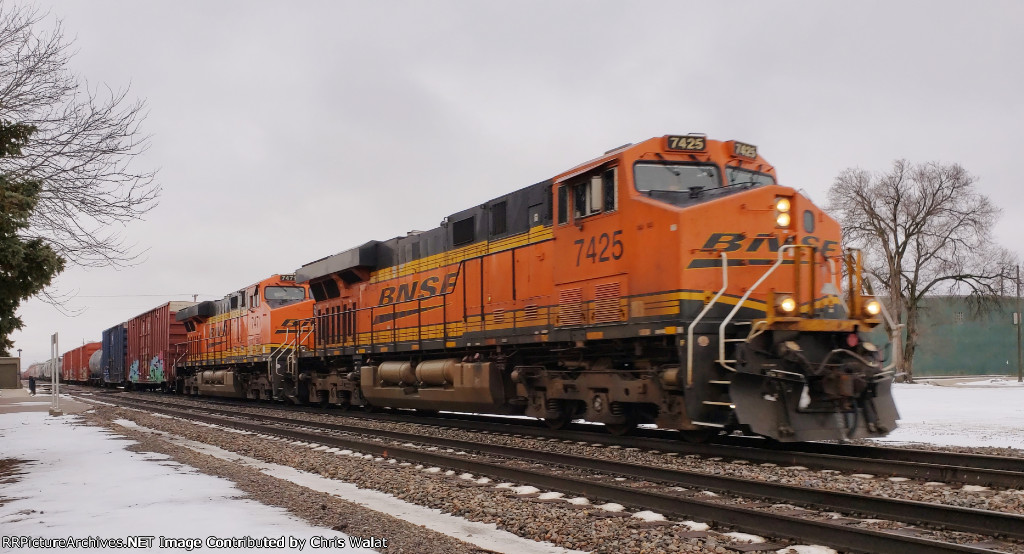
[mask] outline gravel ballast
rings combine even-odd
[[[352,453],[325,452],[326,446],[313,451],[309,444],[291,444],[283,440],[235,432],[165,417],[156,417],[133,410],[102,406],[95,411],[99,423],[126,416],[144,426],[213,445],[248,456],[392,494],[397,498],[476,521],[487,522],[523,537],[550,542],[566,548],[600,552],[732,552],[746,537],[726,528],[707,529],[700,523],[664,520],[661,515],[644,512],[633,514],[544,491],[524,491],[514,484],[501,488],[481,477],[462,475],[444,468],[429,468]],[[815,471],[800,468],[668,454],[646,449],[622,448],[595,443],[532,438],[512,434],[471,432],[429,425],[372,421],[360,418],[292,412],[287,415],[314,422],[352,424],[371,430],[385,429],[600,458],[819,488],[849,491],[1012,512],[1020,511],[1024,493],[944,484],[927,484],[901,479],[887,479],[865,474],[843,475],[831,470]],[[239,406],[239,414],[285,415],[279,408]],[[880,528],[903,527],[895,522],[852,519],[852,525]],[[968,544],[979,539],[941,531],[935,538]],[[783,513],[801,509],[782,504],[766,504],[761,509]],[[999,544],[999,551],[1024,552],[1018,544]],[[174,399],[179,406],[207,407],[190,399]],[[839,514],[825,514],[824,519],[851,519]],[[235,469],[235,473],[252,474],[256,471]],[[302,518],[310,510],[293,511]],[[771,549],[786,552],[781,543]],[[750,502],[722,498],[726,502]]]
[[[253,458],[352,483],[360,487],[384,492],[406,501],[472,520],[495,524],[499,528],[533,540],[548,541],[563,548],[597,552],[653,553],[658,552],[734,552],[726,546],[737,541],[695,522],[649,521],[649,513],[639,516],[588,502],[577,504],[567,498],[541,499],[541,492],[520,494],[515,487],[469,479],[459,473],[389,460],[368,459],[355,453],[341,454],[250,434],[241,433],[121,408],[99,406],[86,416],[92,423],[107,426],[140,442],[135,448],[164,453],[199,470],[233,480],[257,501],[282,507],[314,523],[328,527],[345,526],[341,531],[358,536],[362,533],[393,537],[386,552],[480,552],[484,550],[402,521],[390,518],[330,495],[314,492],[226,461],[195,452],[141,430],[118,426],[112,421],[126,418],[141,426],[210,445]]]

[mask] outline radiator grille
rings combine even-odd
[[[579,325],[584,323],[584,317],[582,309],[582,295],[580,287],[573,289],[565,289],[559,292],[559,312],[558,325]]]
[[[594,323],[601,323],[616,322],[621,320],[620,307],[620,284],[616,282],[599,285],[595,287],[595,291],[594,314],[593,319]]]

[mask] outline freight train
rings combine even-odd
[[[185,340],[176,346],[172,371],[165,372],[163,386],[181,393],[331,405],[528,415],[559,429],[575,418],[602,424],[617,435],[652,422],[696,441],[721,432],[746,432],[785,441],[878,437],[893,429],[898,415],[891,395],[892,365],[866,334],[888,316],[879,300],[864,294],[859,252],[842,250],[839,225],[799,191],[778,184],[775,170],[751,144],[691,134],[664,136],[622,146],[546,180],[444,217],[438,227],[383,241],[373,240],[239,289],[220,300],[179,308],[174,318],[186,328]]]
[[[63,355],[60,366],[61,378],[63,382],[82,384],[98,384],[99,355],[101,348],[101,344],[97,342],[91,342],[70,350]]]

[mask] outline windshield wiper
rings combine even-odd
[[[730,187],[742,185],[755,185],[759,183],[758,181],[742,181],[738,182],[730,182],[726,187]]]
[[[681,181],[682,174],[671,166],[667,161],[660,153],[656,152],[655,155],[661,162],[660,165],[680,179],[680,185]]]

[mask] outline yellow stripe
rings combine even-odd
[[[353,339],[327,344],[325,348],[380,346],[395,342],[411,342],[423,340],[455,339],[472,332],[518,329],[552,326],[560,313],[557,305],[530,309],[537,315],[527,318],[525,309],[505,311],[502,322],[496,322],[494,313],[468,316],[466,322],[433,323],[421,326],[412,326],[358,333]],[[620,299],[619,305],[621,310],[626,313],[626,318],[616,323],[627,324],[635,317],[630,316],[630,306],[635,302],[643,302],[644,308],[641,317],[649,317],[679,315],[679,301],[686,300],[703,302],[708,298],[705,292],[668,292],[640,297],[625,297]],[[767,305],[764,301],[747,299],[745,307],[764,311]],[[832,296],[815,301],[816,308],[839,303],[839,299]],[[582,302],[582,311],[593,316],[596,301]],[[718,303],[734,306],[739,302],[739,298],[721,297]],[[682,327],[665,327],[657,331],[666,334],[676,334]],[[455,343],[449,340],[446,347],[453,347]],[[585,320],[584,324],[593,323]]]
[[[382,269],[371,273],[370,283],[377,283],[422,272],[460,263],[468,259],[505,251],[531,244],[542,242],[553,238],[553,226],[535,226],[527,232],[494,241],[483,241],[409,262]]]

